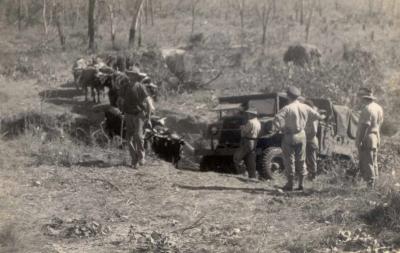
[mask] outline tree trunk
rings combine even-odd
[[[132,48],[134,47],[136,32],[138,24],[139,14],[143,4],[144,0],[135,0],[134,3],[134,13],[133,13],[131,26],[129,32],[128,48]]]
[[[153,0],[148,0],[149,2],[150,13],[151,25],[154,26],[154,11]]]
[[[244,12],[245,0],[242,0],[239,8],[240,19],[241,35],[241,47],[243,52],[244,48],[244,42],[245,38],[243,37],[245,37],[244,32]]]
[[[196,14],[196,8],[199,1],[197,0],[192,0],[191,13],[192,17],[191,30],[191,37],[194,33],[195,26]]]
[[[18,31],[21,31],[22,27],[22,0],[19,0],[18,3]]]
[[[300,24],[303,25],[304,23],[304,0],[300,0]]]
[[[306,27],[306,39],[305,37],[306,42],[307,44],[309,39],[309,35],[310,27],[312,22],[312,18],[314,10],[314,2],[313,2],[310,7],[310,12],[307,20]]]
[[[323,15],[322,11],[322,7],[321,0],[318,0],[318,12],[320,17],[322,17],[322,13]]]
[[[48,32],[47,17],[47,1],[45,0],[43,0],[42,19],[43,17],[44,32],[47,37]]]
[[[139,18],[138,31],[138,47],[139,49],[142,45],[142,32],[143,18],[143,14],[144,10],[142,8],[139,14]]]
[[[88,31],[89,45],[88,47],[91,52],[94,52],[95,50],[95,24],[94,20],[95,4],[96,0],[89,0],[88,17]]]
[[[111,37],[112,47],[114,49],[116,48],[115,41],[116,36],[115,25],[115,5],[114,1],[110,1],[107,6],[108,6],[109,13],[110,17],[110,33]]]
[[[277,8],[276,4],[276,0],[272,0],[272,8],[273,18],[277,17],[276,16]]]
[[[148,21],[149,5],[149,0],[145,0],[145,9],[144,7],[145,22],[146,26],[148,25]]]
[[[268,7],[268,11],[265,3],[265,1],[262,10],[262,39],[261,43],[263,48],[263,52],[264,52],[266,45],[266,37],[268,25],[270,17],[271,10],[271,6]],[[272,5],[272,12],[274,7]]]
[[[53,14],[59,37],[61,46],[63,51],[66,49],[65,44],[66,39],[64,33],[62,21],[63,20],[60,16],[62,12],[61,11],[61,7],[60,3],[56,3],[55,1],[53,2],[54,6],[54,14]]]

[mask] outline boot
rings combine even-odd
[[[310,173],[308,176],[308,180],[310,181],[314,181],[316,177],[316,173]]]
[[[293,177],[289,177],[288,180],[288,181],[285,186],[282,187],[282,190],[285,191],[293,191]]]
[[[297,186],[296,190],[301,191],[303,191],[303,186],[304,176],[300,175],[298,178],[298,188]]]

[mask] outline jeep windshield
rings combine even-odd
[[[272,117],[275,115],[276,99],[274,98],[266,98],[262,99],[258,99],[250,100],[248,102],[248,106],[249,108],[253,108],[257,110],[259,116],[268,116]]]

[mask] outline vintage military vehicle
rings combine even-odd
[[[210,139],[210,147],[198,149],[194,152],[201,157],[200,168],[202,171],[213,170],[230,173],[241,173],[234,170],[233,161],[233,154],[240,144],[241,137],[240,126],[245,124],[246,118],[243,112],[248,108],[255,108],[258,113],[258,117],[262,125],[262,129],[257,144],[257,168],[260,178],[267,179],[271,172],[283,170],[283,163],[281,145],[283,134],[275,131],[272,123],[275,115],[282,108],[289,103],[286,93],[271,93],[269,94],[258,94],[238,96],[222,97],[219,98],[219,105],[214,109],[219,115],[219,120],[209,125],[208,132],[206,137]],[[329,99],[311,99],[319,110],[323,110],[327,117],[324,121],[319,122],[318,136],[319,146],[318,155],[320,159],[332,157],[343,159],[349,161],[353,160],[352,156],[354,147],[354,141],[357,119],[349,108],[345,106],[334,105]]]

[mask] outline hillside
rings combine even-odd
[[[1,10],[0,27],[0,115],[1,123],[0,162],[0,252],[39,252],[43,253],[82,252],[322,252],[396,252],[400,249],[399,224],[400,201],[399,186],[400,141],[398,136],[400,76],[400,51],[397,45],[400,37],[400,6],[396,1],[336,0],[304,1],[305,24],[301,24],[293,0],[265,1],[266,11],[270,10],[264,47],[261,43],[262,35],[261,18],[264,1],[246,0],[243,9],[243,29],[241,33],[240,1],[206,0],[202,1],[176,0],[154,1],[154,26],[143,17],[141,45],[129,50],[127,44],[132,10],[128,1],[117,0],[115,49],[110,42],[108,12],[104,3],[99,3],[96,14],[97,30],[96,34],[97,55],[116,54],[133,55],[137,62],[160,86],[160,96],[156,104],[158,114],[173,119],[170,124],[193,145],[204,145],[209,142],[203,139],[202,129],[217,116],[209,110],[216,105],[218,96],[254,93],[262,91],[279,91],[292,84],[301,87],[306,96],[328,98],[356,109],[355,94],[360,87],[372,87],[385,111],[385,135],[379,158],[382,174],[376,190],[368,190],[362,181],[352,182],[344,177],[344,168],[332,160],[315,182],[306,182],[305,192],[284,193],[278,189],[284,184],[284,177],[279,174],[273,182],[250,182],[245,176],[196,171],[195,157],[185,157],[193,166],[182,163],[178,169],[151,154],[147,165],[137,170],[130,169],[128,152],[114,145],[104,146],[98,144],[93,136],[104,116],[92,102],[85,102],[83,94],[72,86],[72,63],[79,57],[91,57],[92,53],[87,50],[87,4],[82,1],[64,1],[65,52],[60,47],[56,25],[50,22],[48,34],[44,36],[40,1],[23,0],[27,8],[22,21],[22,29],[18,32],[15,1],[0,1]],[[322,63],[318,68],[306,69],[283,64],[283,54],[291,44],[306,42],[305,28],[309,19],[311,24],[307,43],[317,46],[322,54]],[[164,49],[179,49],[186,51],[191,73],[187,82],[173,82],[177,79],[166,67],[161,55]]]

